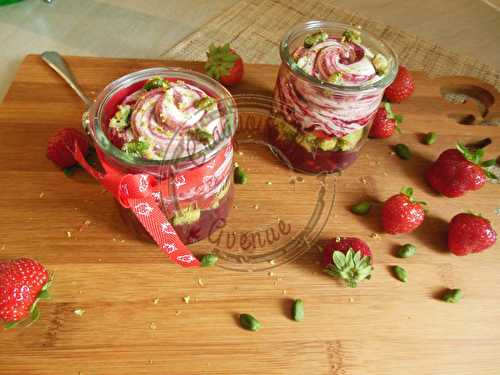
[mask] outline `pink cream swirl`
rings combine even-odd
[[[194,130],[199,124],[203,124],[203,129],[213,134],[221,131],[221,123],[216,104],[203,109],[198,109],[196,105],[201,99],[209,97],[203,90],[183,81],[169,82],[168,88],[157,88],[139,95],[132,105],[130,124],[133,138],[142,140],[154,145],[152,149],[154,159],[169,158],[174,151],[177,157],[194,152],[192,145],[190,150],[186,149],[185,145],[190,138],[188,135],[190,130]],[[181,146],[181,154],[178,153]]]
[[[286,121],[306,131],[320,130],[331,136],[340,137],[360,129],[369,123],[381,100],[383,93],[383,89],[374,89],[356,92],[350,92],[346,90],[323,87],[313,84],[291,72],[288,68],[282,66],[279,73],[275,93],[278,110],[284,116]],[[334,83],[341,86],[356,86],[369,84],[381,78],[377,74],[371,61],[372,53],[364,47],[353,43],[342,43],[332,37],[310,48],[300,47],[295,50],[292,56],[296,63],[296,68],[300,69],[307,74],[327,83],[336,73],[339,79]]]

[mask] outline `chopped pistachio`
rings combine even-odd
[[[342,41],[353,42],[359,44],[363,43],[362,42],[361,37],[361,30],[359,29],[355,29],[351,28],[344,31]]]
[[[194,139],[195,139],[201,143],[206,144],[210,143],[213,139],[213,137],[211,133],[204,129],[200,128],[196,128],[196,129],[189,131],[189,135]]]
[[[341,80],[342,76],[342,72],[336,72],[331,75],[330,76],[327,81],[329,83],[335,84],[339,82]]]
[[[327,33],[323,31],[318,31],[318,32],[308,35],[304,40],[304,47],[309,48],[310,48],[319,43],[322,42],[326,41],[328,37]]]
[[[126,128],[129,126],[130,118],[130,117],[132,110],[130,105],[119,105],[118,110],[110,121],[109,125],[111,129],[112,128],[121,130]]]
[[[134,140],[124,144],[122,147],[122,150],[129,154],[130,154],[136,157],[143,157],[146,152],[149,148],[149,146],[148,142],[143,141],[139,140]]]
[[[378,75],[384,75],[387,73],[389,66],[388,61],[385,56],[379,53],[377,53],[372,60],[372,63]]]
[[[216,102],[214,98],[208,96],[202,98],[198,101],[196,102],[195,106],[196,108],[201,110],[205,110],[213,106],[215,103]]]
[[[149,91],[156,88],[168,88],[168,82],[164,79],[163,78],[158,76],[159,77],[153,77],[147,81],[143,88],[148,91]]]

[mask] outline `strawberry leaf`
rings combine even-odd
[[[397,124],[401,124],[403,121],[403,116],[398,114],[395,114],[394,116],[394,120],[395,120]]]
[[[492,179],[498,179],[500,178],[491,172],[487,170],[484,170],[485,175],[489,178]]]
[[[339,269],[343,268],[346,264],[346,258],[345,254],[339,251],[334,251],[332,255],[332,258],[333,262],[338,269]]]
[[[405,195],[409,198],[412,198],[414,191],[412,187],[403,187],[400,192]]]
[[[481,162],[481,166],[484,167],[488,167],[492,166],[496,164],[496,160],[495,159],[492,159],[488,160]]]
[[[10,323],[5,323],[4,325],[4,329],[7,330],[13,329],[13,328],[17,327],[18,323],[19,322],[8,322]]]

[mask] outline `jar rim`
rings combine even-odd
[[[84,115],[84,119],[89,125],[89,131],[94,141],[101,150],[121,163],[134,167],[160,166],[181,163],[209,157],[214,155],[225,147],[230,142],[236,131],[238,123],[238,117],[236,103],[230,92],[217,81],[202,73],[187,69],[174,67],[156,67],[139,70],[125,75],[109,83],[99,94],[92,105]],[[223,105],[226,110],[224,116],[227,122],[222,132],[220,139],[202,147],[194,153],[184,156],[170,159],[152,160],[136,157],[119,149],[110,141],[102,128],[102,123],[105,108],[110,99],[120,90],[139,82],[157,76],[191,81],[195,83],[202,83],[217,95],[216,102]]]
[[[348,86],[331,83],[321,80],[298,69],[293,68],[295,62],[292,57],[290,49],[291,41],[304,32],[312,33],[318,31],[328,29],[330,30],[343,31],[354,26],[336,22],[319,20],[311,20],[305,22],[299,23],[289,29],[282,39],[280,45],[280,56],[282,61],[290,71],[311,83],[322,88],[328,88],[348,92],[356,92],[365,91],[373,89],[384,89],[392,83],[396,76],[399,64],[397,55],[391,46],[381,39],[377,38],[368,32],[362,30],[362,36],[370,41],[374,43],[378,43],[385,49],[389,56],[385,56],[390,63],[389,73],[382,78],[372,83],[356,86]]]

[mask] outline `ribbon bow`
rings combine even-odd
[[[101,173],[90,166],[81,152],[76,142],[73,153],[75,159],[88,173],[99,181],[103,186],[107,190],[114,196],[123,207],[131,209],[138,220],[151,236],[163,252],[174,262],[184,267],[199,267],[200,263],[183,243],[168,220],[159,206],[159,197],[160,197],[158,181],[153,176],[145,174],[124,174],[119,172],[113,168],[104,168],[107,172]],[[105,163],[104,159],[99,150],[96,150],[101,163]]]

